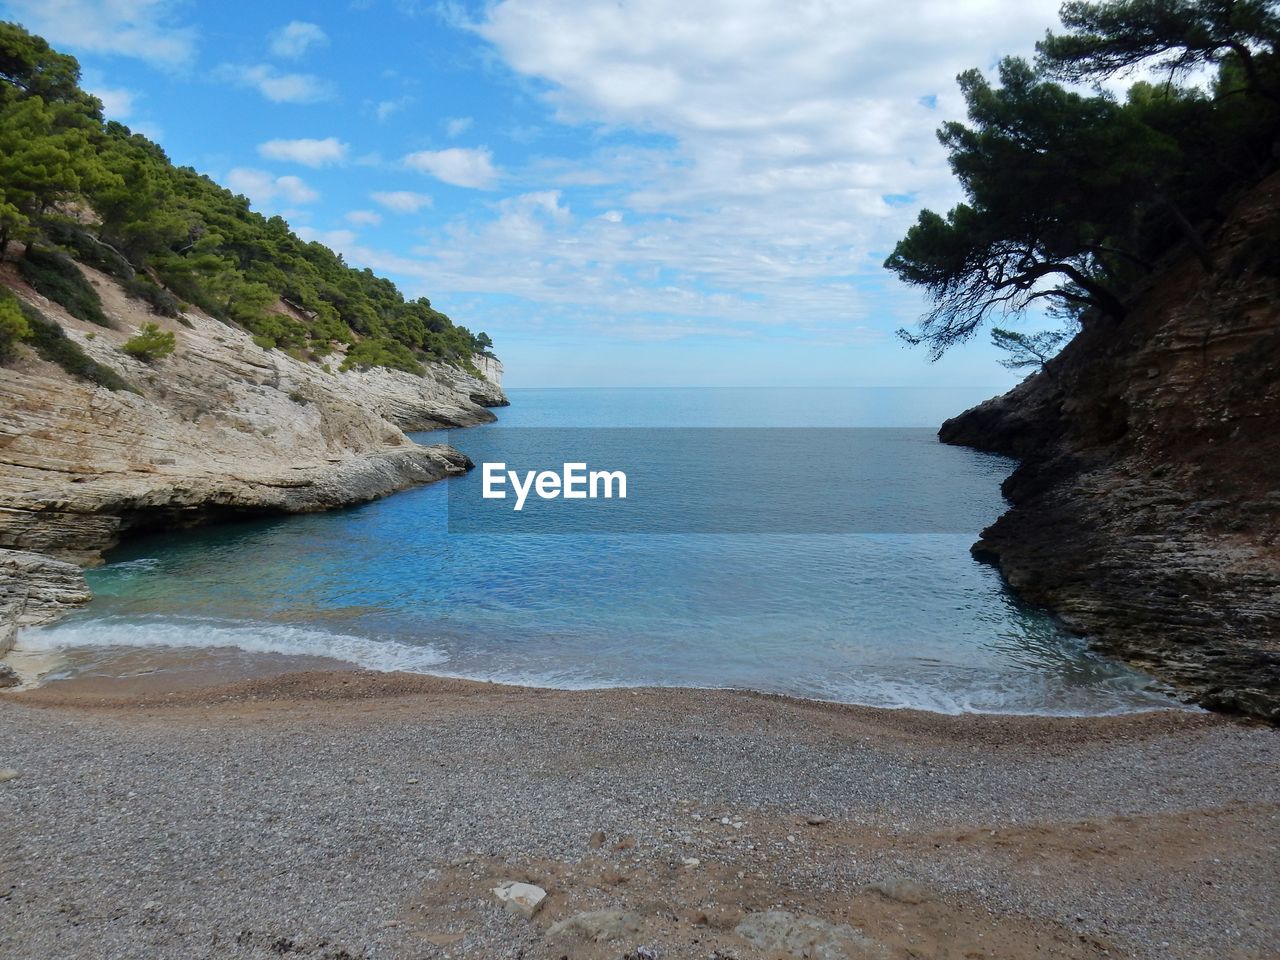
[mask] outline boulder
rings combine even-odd
[[[642,927],[641,917],[633,912],[616,909],[607,909],[579,913],[556,923],[548,930],[548,937],[571,936],[598,943],[610,942],[639,933]]]
[[[499,903],[507,910],[527,918],[532,918],[541,907],[547,895],[544,889],[536,885],[518,881],[504,881],[491,891]]]
[[[869,960],[888,957],[888,952],[884,947],[846,924],[833,924],[815,917],[778,910],[750,913],[735,929],[735,933],[761,951],[817,960]]]

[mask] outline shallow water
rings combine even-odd
[[[120,646],[154,648],[158,665],[172,648],[231,646],[246,650],[329,655],[370,667],[565,687],[632,685],[738,687],[883,706],[912,706],[949,712],[1106,713],[1175,705],[1138,673],[1090,654],[1046,615],[1017,603],[991,567],[975,562],[967,552],[979,529],[1004,510],[998,487],[1013,465],[1006,459],[939,445],[926,427],[975,399],[937,391],[824,390],[515,390],[498,424],[421,440],[448,439],[475,457],[558,467],[563,453],[552,427],[615,428],[579,434],[588,449],[633,458],[643,474],[644,452],[663,447],[651,429],[620,433],[616,428],[709,427],[705,449],[736,457],[742,435],[724,428],[771,427],[857,428],[840,485],[787,481],[774,499],[787,505],[768,512],[767,532],[721,532],[703,522],[712,501],[694,496],[660,498],[642,483],[624,506],[639,511],[638,533],[584,533],[508,519],[499,533],[454,533],[464,498],[479,497],[480,472],[350,510],[148,537],[113,552],[109,564],[88,574],[97,598],[86,609],[54,627],[23,632],[25,648],[68,650],[73,672],[107,669]],[[738,471],[744,482],[781,483],[755,460]],[[826,458],[845,456],[831,437],[814,431]],[[807,520],[831,517],[830,529]],[[810,463],[802,451],[786,461]],[[633,437],[637,449],[617,451]]]

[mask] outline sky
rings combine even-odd
[[[389,276],[411,297],[424,296],[459,323],[491,334],[510,386],[964,386],[994,395],[1016,382],[984,335],[934,363],[893,336],[926,308],[921,292],[902,285],[880,265],[923,206],[943,211],[961,198],[934,132],[942,121],[964,117],[954,77],[971,66],[989,70],[1005,54],[1027,55],[1056,19],[1057,0],[584,0],[244,2],[237,0],[0,0],[0,12],[80,59],[84,86],[104,100],[105,114],[158,141],[170,157],[249,197],[255,210],[284,216],[299,235],[338,249],[349,263]]]

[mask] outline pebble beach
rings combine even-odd
[[[21,958],[193,957],[770,958],[1275,957],[1279,948],[1280,742],[1275,730],[1201,713],[1165,711],[1097,718],[957,716],[834,705],[728,691],[662,690],[553,691],[349,670],[314,670],[174,686],[164,680],[60,682],[0,699],[0,860],[0,955]],[[517,883],[537,890],[536,905],[509,903],[501,892]]]

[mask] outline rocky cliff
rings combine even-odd
[[[480,357],[481,377],[444,364],[429,364],[423,377],[382,368],[337,373],[340,355],[326,365],[259,348],[248,334],[193,310],[174,320],[153,315],[104,274],[82,268],[101,296],[111,328],[84,323],[27,287],[10,265],[2,265],[0,282],[59,326],[89,357],[119,374],[133,390],[111,390],[72,375],[24,346],[16,359],[0,368],[0,607],[0,621],[44,622],[89,596],[74,563],[91,563],[128,531],[158,525],[185,525],[252,513],[313,511],[361,502],[468,469],[471,461],[452,447],[415,445],[403,431],[472,425],[494,419],[486,407],[505,405],[498,361]],[[177,350],[170,356],[147,363],[124,354],[120,346],[146,322],[175,333]]]
[[[1280,180],[1280,174],[1265,181],[1239,204],[1212,242],[1212,274],[1190,255],[1173,263],[1135,301],[1123,322],[1092,321],[1046,368],[1010,392],[945,423],[941,440],[1018,457],[1022,462],[1003,487],[1012,508],[983,533],[973,552],[998,564],[1010,584],[1025,598],[1048,607],[1099,649],[1142,666],[1205,706],[1280,721]]]

